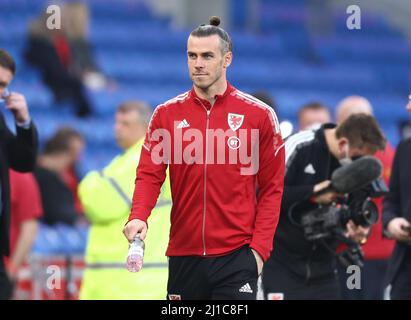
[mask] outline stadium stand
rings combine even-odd
[[[345,25],[346,15],[334,13],[335,31],[331,37],[308,39],[305,30],[306,7],[303,0],[285,0],[277,1],[261,0],[259,33],[251,33],[240,30],[229,30],[233,36],[234,50],[234,61],[229,73],[229,79],[236,86],[247,92],[266,90],[276,99],[281,117],[296,123],[297,109],[308,101],[318,100],[332,107],[345,96],[355,94],[368,97],[375,109],[376,117],[393,145],[398,144],[399,136],[397,122],[406,117],[404,109],[405,99],[411,86],[411,43],[381,16],[368,13],[362,17],[362,32],[348,31]],[[11,52],[17,60],[18,71],[10,89],[24,93],[39,129],[41,142],[45,140],[61,125],[69,125],[79,130],[87,140],[87,148],[81,164],[81,173],[104,166],[119,151],[112,134],[114,112],[120,102],[131,99],[145,100],[153,106],[187,90],[191,84],[187,74],[185,50],[187,36],[190,30],[178,29],[172,26],[170,17],[158,17],[142,2],[119,0],[95,0],[83,1],[89,5],[91,15],[90,38],[97,61],[105,73],[117,83],[116,88],[110,91],[88,92],[97,112],[88,120],[77,119],[67,105],[55,105],[51,94],[41,82],[40,75],[24,62],[22,55],[27,37],[28,23],[47,5],[49,1],[15,0],[1,0],[0,5],[0,46]],[[31,257],[37,271],[41,262],[38,257],[47,257],[52,260],[62,256],[61,264],[68,263],[66,257],[81,257],[84,253],[87,232],[87,228],[52,227],[42,226]],[[307,42],[316,55],[316,61],[307,60]],[[37,295],[31,296],[39,299],[52,296],[43,295],[37,291]]]

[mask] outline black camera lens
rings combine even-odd
[[[351,217],[355,224],[359,225],[363,227],[369,227],[377,222],[378,218],[378,209],[374,202],[370,199],[367,199],[363,204],[361,210],[361,211],[352,214],[352,217]]]

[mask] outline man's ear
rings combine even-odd
[[[228,68],[231,64],[233,57],[232,52],[230,51],[226,53],[225,54],[223,58],[223,66],[224,68]]]
[[[345,148],[347,148],[349,142],[347,138],[343,137],[339,139],[338,140],[338,150],[340,154],[345,155]]]

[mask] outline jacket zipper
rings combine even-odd
[[[209,120],[210,114],[213,107],[213,104],[210,109],[209,111],[204,105],[200,99],[197,99],[205,110],[207,115],[206,124],[206,129],[205,133],[206,137],[205,154],[204,173],[204,192],[203,197],[204,201],[203,208],[203,218],[202,229],[203,251],[203,256],[206,256],[206,251],[205,232],[206,209],[207,189],[207,168],[208,156],[207,158],[208,152],[207,154],[208,146],[208,138]]]

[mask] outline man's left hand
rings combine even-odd
[[[356,242],[360,244],[365,244],[371,228],[367,228],[360,226],[355,225],[351,219],[347,224],[346,226],[347,230],[346,236]]]
[[[12,92],[6,99],[5,97],[6,104],[6,108],[10,110],[13,114],[16,122],[19,123],[24,123],[30,120],[30,118],[27,103],[25,97],[21,94],[14,92]]]
[[[257,264],[258,271],[258,275],[260,275],[262,271],[264,262],[263,261],[263,260],[259,254],[258,253],[258,252],[253,249],[251,249],[255,257]]]

